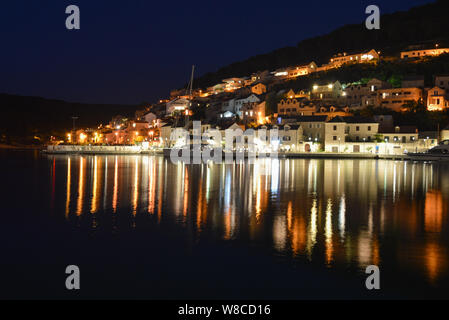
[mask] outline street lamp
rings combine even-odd
[[[72,116],[73,124],[73,130],[74,132],[76,128],[75,123],[76,125],[76,120],[80,118],[76,116]]]

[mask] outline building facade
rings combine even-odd
[[[324,141],[325,147],[325,151],[330,152],[342,152],[342,147],[344,147],[346,139],[346,123],[343,119],[343,117],[338,116],[325,123],[325,137]]]
[[[317,108],[313,105],[305,105],[303,104],[301,99],[297,99],[293,98],[294,99],[282,99],[278,104],[278,115],[281,116],[294,116],[298,115],[303,116],[311,116],[315,114]]]
[[[351,84],[345,88],[344,93],[345,98],[348,105],[352,107],[365,107],[370,105],[372,106],[376,105],[377,95],[377,91],[381,89],[385,89],[390,88],[389,84],[383,81],[374,78],[365,83],[357,83]]]
[[[449,106],[449,101],[448,96],[445,89],[440,88],[437,86],[435,87],[427,90],[427,110],[430,111],[442,111],[446,110]]]
[[[380,57],[379,53],[375,50],[373,49],[368,52],[355,54],[351,55],[348,55],[345,53],[337,55],[330,59],[330,65],[339,66],[350,63],[367,63],[375,61],[377,61]]]
[[[409,51],[405,51],[401,52],[401,59],[418,58],[422,58],[428,56],[437,56],[442,54],[449,53],[449,48],[435,48],[433,49],[415,50]]]
[[[296,118],[296,124],[299,124],[303,129],[304,140],[312,142],[323,142],[325,137],[325,124],[327,120],[327,116],[301,116]]]
[[[238,115],[241,119],[242,117],[242,110],[241,110],[243,106],[244,105],[248,103],[257,103],[261,102],[261,100],[257,95],[253,94],[252,94],[245,98],[237,99],[235,101],[234,109],[234,113]]]
[[[260,102],[253,102],[243,105],[242,110],[242,119],[246,122],[244,123],[256,122],[259,124],[263,124],[265,121],[265,117],[266,103],[267,102],[264,101]]]
[[[377,104],[376,106],[388,108],[398,112],[404,111],[404,104],[412,102],[418,102],[422,100],[422,90],[419,88],[394,88],[392,89],[386,89],[378,90],[377,100]]]
[[[346,124],[346,140],[356,142],[368,142],[375,141],[378,133],[379,127],[379,123],[370,118],[358,117],[343,117],[343,120]]]
[[[258,95],[262,95],[262,94],[266,93],[267,89],[266,85],[262,83],[258,83],[251,86],[251,92]]]
[[[176,111],[184,111],[189,108],[190,105],[190,101],[186,99],[182,98],[177,98],[175,99],[170,101],[166,103],[166,112],[167,114],[171,114]]]
[[[329,104],[340,102],[343,95],[343,91],[341,83],[338,81],[334,82],[336,83],[332,83],[325,85],[314,85],[311,94],[311,99],[314,100],[320,100],[327,103],[331,103]]]
[[[352,113],[350,113],[350,108],[346,106],[347,107],[327,106],[321,106],[315,114],[315,115],[320,116],[327,116],[328,121],[329,120],[339,116],[341,117],[345,117],[352,116]]]

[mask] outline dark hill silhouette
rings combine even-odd
[[[106,104],[88,104],[68,102],[59,100],[47,99],[39,97],[22,96],[7,94],[0,94],[0,108],[2,116],[0,118],[0,135],[1,140],[10,139],[14,141],[20,140],[25,143],[29,141],[35,135],[60,135],[72,128],[72,116],[78,116],[79,118],[76,123],[77,127],[96,127],[101,123],[105,123],[114,116],[119,114],[123,116],[133,116],[138,106]]]
[[[413,8],[405,12],[398,12],[381,16],[381,30],[367,30],[364,21],[359,24],[347,25],[337,29],[329,34],[304,40],[300,42],[294,47],[281,48],[269,53],[254,56],[244,61],[237,62],[221,68],[215,72],[208,73],[195,80],[195,87],[205,88],[220,82],[224,78],[247,76],[254,72],[265,70],[274,70],[281,67],[304,64],[314,61],[320,64],[328,62],[332,55],[344,52],[350,53],[373,49],[381,50],[383,55],[397,55],[399,51],[413,44],[424,44],[433,45],[438,42],[442,46],[449,46],[449,29],[447,25],[447,18],[449,11],[449,0],[439,0],[430,4]]]

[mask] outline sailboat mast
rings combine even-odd
[[[191,100],[192,98],[192,93],[193,85],[193,81],[194,75],[195,65],[192,65],[192,70],[190,82],[189,87],[189,96]]]

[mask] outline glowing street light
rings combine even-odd
[[[80,133],[79,137],[80,141],[80,143],[84,143],[86,138],[88,137],[83,133]]]

